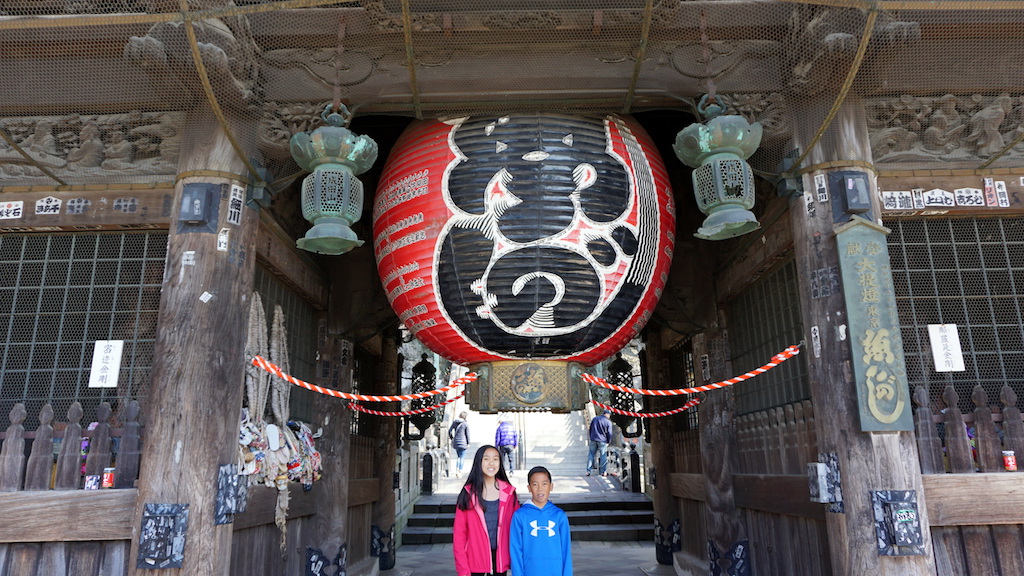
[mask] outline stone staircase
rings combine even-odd
[[[554,491],[550,500],[564,510],[569,518],[573,541],[612,541],[649,542],[653,540],[653,504],[645,494],[618,491],[617,481],[612,478],[554,476]],[[451,543],[454,518],[456,494],[447,493],[423,497],[415,506],[401,537],[402,545]],[[513,479],[521,501],[526,501],[530,496],[524,480]],[[558,490],[563,487],[569,487],[570,493],[559,495]],[[589,485],[593,486],[595,491],[581,491]]]

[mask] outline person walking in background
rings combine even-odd
[[[464,454],[468,447],[470,442],[469,437],[469,432],[467,420],[468,413],[464,410],[452,423],[448,431],[448,435],[457,454],[457,474],[461,474],[463,469],[464,459]]]
[[[511,568],[514,576],[572,576],[571,538],[569,522],[564,511],[548,500],[553,487],[550,473],[544,466],[536,466],[529,471],[528,478],[531,500],[523,504],[513,516],[510,536]]]
[[[514,452],[518,445],[518,435],[508,415],[501,417],[495,435],[495,444],[498,448],[501,454],[503,464],[507,464],[507,471],[510,475],[514,473]]]
[[[601,476],[607,476],[607,448],[612,436],[612,424],[608,416],[611,412],[606,409],[602,414],[592,419],[589,428],[589,453],[586,471],[586,475],[590,476],[593,469],[597,467]]]
[[[508,571],[510,564],[509,537],[513,514],[519,507],[519,501],[514,487],[509,483],[498,448],[486,444],[477,450],[470,472],[457,501],[453,531],[453,551],[457,576],[502,576]]]

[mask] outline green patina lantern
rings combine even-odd
[[[724,108],[714,104],[706,106],[707,95],[701,99],[698,111],[708,120],[702,124],[692,124],[678,134],[673,148],[678,158],[693,169],[692,182],[699,208],[707,217],[695,236],[702,239],[721,240],[739,236],[758,229],[760,225],[751,210],[755,202],[753,172],[746,160],[758,149],[762,136],[762,126],[756,122],[751,124],[740,115],[722,115]]]
[[[290,149],[292,156],[301,167],[313,172],[303,180],[301,198],[303,216],[314,225],[296,244],[301,249],[322,254],[339,255],[363,244],[350,226],[360,219],[363,202],[363,185],[356,177],[370,168],[377,158],[378,148],[374,140],[366,136],[359,136],[347,129],[352,115],[345,106],[341,104],[339,111],[332,113],[330,104],[321,116],[326,124],[310,133],[298,133],[291,138]]]

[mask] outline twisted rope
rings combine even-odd
[[[669,390],[655,389],[644,389],[630,388],[611,384],[601,378],[585,373],[580,377],[585,381],[591,384],[617,391],[652,396],[675,396],[723,388],[754,377],[765,372],[798,354],[801,345],[794,345],[775,355],[770,362],[747,373],[715,383],[691,388]]]
[[[688,401],[680,407],[669,411],[652,413],[641,413],[622,410],[602,403],[595,400],[590,401],[596,406],[603,409],[609,410],[614,413],[627,416],[643,418],[653,418],[669,416],[683,412],[699,404],[701,400],[696,398]]]
[[[358,404],[350,403],[349,407],[353,409],[364,413],[381,416],[393,416],[398,417],[419,414],[428,412],[437,407],[444,406],[452,403],[461,398],[463,398],[464,394],[460,394],[452,398],[434,405],[418,409],[399,412],[378,411],[366,408]]]
[[[254,356],[251,363],[284,380],[293,384],[321,394],[344,399],[369,402],[386,402],[412,400],[427,398],[434,395],[442,394],[476,380],[477,374],[471,373],[456,379],[447,386],[426,392],[402,395],[381,396],[373,395],[366,395],[347,393],[315,385],[299,379],[285,373],[276,365],[259,356]]]

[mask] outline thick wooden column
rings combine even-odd
[[[205,576],[228,574],[231,554],[232,524],[214,525],[214,506],[220,465],[237,463],[237,441],[243,392],[244,346],[250,294],[253,284],[258,214],[242,205],[239,224],[229,223],[230,187],[246,184],[230,175],[243,173],[244,167],[210,112],[191,112],[183,142],[175,200],[172,206],[165,275],[161,293],[160,316],[149,396],[145,402],[144,437],[138,496],[128,573],[150,573],[136,567],[140,542],[140,526],[146,505],[188,505],[188,515],[181,568],[160,570],[162,576],[192,575]],[[183,187],[192,183],[214,184],[218,192],[211,203],[215,208],[209,227],[178,224]],[[225,176],[187,176],[198,171],[215,171]],[[217,243],[221,230],[226,230],[226,242]]]
[[[656,557],[659,564],[673,565],[673,553],[680,549],[680,517],[678,505],[671,491],[671,474],[675,471],[674,454],[674,431],[670,418],[656,418],[647,421],[650,431],[651,455],[655,484],[652,497],[654,510]],[[655,327],[649,327],[647,336],[642,368],[646,375],[646,387],[652,389],[670,388],[671,384],[667,370],[661,335]],[[675,399],[651,396],[648,411],[656,412],[668,410],[679,405]]]
[[[837,277],[840,265],[831,203],[839,200],[830,192],[828,200],[820,200],[815,187],[815,175],[828,173],[821,169],[803,175],[805,195],[792,198],[790,209],[806,342],[800,356],[808,365],[819,452],[835,454],[839,465],[844,512],[826,512],[833,573],[837,576],[883,575],[896,576],[931,575],[935,573],[916,444],[912,432],[862,433],[858,404],[858,386],[853,373],[848,316],[843,291],[860,291],[859,286],[842,286],[840,290],[822,289],[821,279]],[[874,490],[916,490],[919,516],[927,555],[880,556],[876,540],[875,523],[870,492]],[[864,170],[858,162],[871,163],[870,144],[860,105],[850,97],[803,167],[829,163],[827,170],[841,170],[845,161],[848,170]],[[797,146],[804,150],[832,102],[822,98],[793,106],[796,115],[807,114],[808,122],[795,121]],[[878,270],[878,280],[892,284],[891,272]],[[880,214],[873,176],[870,181],[876,204],[874,214]]]
[[[751,572],[749,547],[743,523],[735,503],[733,476],[736,464],[735,398],[732,386],[708,392],[699,406],[699,427],[702,470],[705,482],[706,525],[711,573],[749,576]],[[709,378],[706,382],[698,371],[697,384],[704,385],[731,377],[727,339],[724,333],[704,333],[693,338],[693,354],[696,359],[707,353],[709,359]]]
[[[372,537],[372,554],[379,557],[379,569],[388,570],[394,567],[396,558],[395,541],[395,522],[396,502],[394,490],[394,475],[399,426],[401,419],[397,417],[371,416],[374,423],[374,437],[377,441],[377,450],[374,456],[374,466],[375,476],[379,482],[378,499],[373,503],[371,525]],[[382,352],[375,377],[375,395],[398,395],[397,348],[395,338],[386,332],[382,339]],[[400,402],[378,403],[382,411],[400,411]]]
[[[346,547],[349,531],[348,518],[351,411],[342,400],[324,395],[317,395],[313,404],[313,427],[322,428],[323,434],[317,442],[322,462],[322,477],[312,488],[317,492],[317,512],[313,522],[313,529],[307,532],[309,540],[304,543],[307,567],[316,556],[327,565],[334,565],[338,574],[347,570],[348,551]],[[330,334],[334,333],[328,319],[321,319],[318,324],[318,346],[320,358],[317,364],[316,384],[345,392],[351,392],[352,382],[353,344]]]

